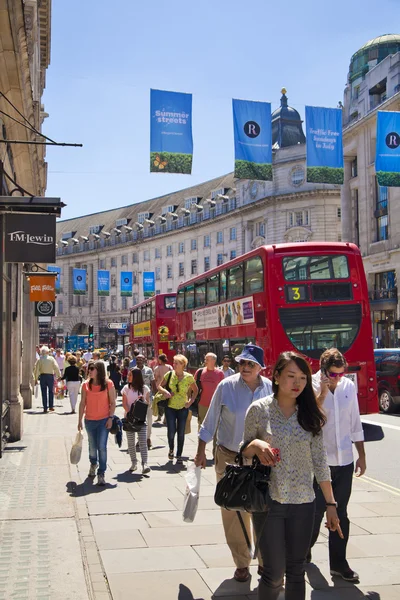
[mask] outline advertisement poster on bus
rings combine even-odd
[[[375,168],[379,186],[400,187],[400,112],[378,111]]]
[[[207,307],[202,309],[192,311],[193,330],[197,331],[202,329],[222,327],[235,326],[254,322],[254,309],[252,296],[245,298],[234,300],[221,304]]]
[[[151,323],[150,321],[146,321],[138,324],[135,324],[133,330],[133,337],[138,337],[138,338],[151,335]]]

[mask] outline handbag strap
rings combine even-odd
[[[245,539],[250,555],[253,559],[257,558],[259,547],[259,542],[267,520],[268,516],[268,512],[265,512],[265,518],[263,524],[257,537],[254,534],[255,540],[254,552],[247,531],[240,511],[236,511],[239,520]],[[254,527],[253,530],[254,532]]]
[[[172,370],[165,376],[166,386],[165,384],[165,389],[169,392],[171,392],[170,384],[173,373],[173,370]]]

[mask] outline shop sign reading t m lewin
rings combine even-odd
[[[6,214],[5,223],[5,262],[50,263],[54,263],[56,259],[56,216],[51,215],[31,214]]]

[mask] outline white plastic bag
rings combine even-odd
[[[36,384],[34,388],[34,393],[35,399],[37,399],[39,395],[39,384]]]
[[[75,441],[71,449],[70,454],[70,462],[75,465],[79,463],[81,457],[82,451],[83,436],[81,432],[79,431],[76,436]]]
[[[197,512],[199,497],[201,474],[201,467],[196,467],[193,462],[188,468],[185,478],[187,486],[185,494],[182,518],[184,522],[190,523],[193,522]]]

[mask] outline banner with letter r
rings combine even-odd
[[[378,184],[381,186],[396,187],[400,187],[400,112],[378,111],[377,116],[377,128],[376,151],[375,168]]]

